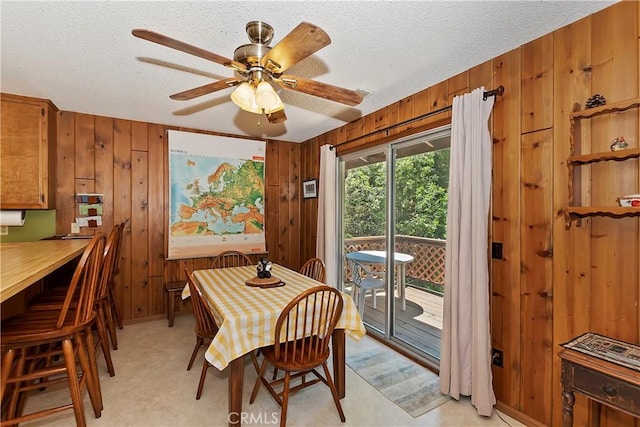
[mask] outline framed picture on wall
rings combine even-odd
[[[303,181],[303,198],[305,199],[312,198],[316,198],[318,197],[317,188],[317,184],[318,180],[317,179],[313,179],[311,180],[307,180]]]

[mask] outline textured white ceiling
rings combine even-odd
[[[2,0],[0,4],[1,34],[1,92],[51,99],[59,109],[220,132],[301,142],[367,114],[610,5],[615,2],[575,1],[400,1],[286,2],[280,1],[118,2],[90,1],[68,2],[15,2]],[[271,125],[259,116],[239,110],[229,99],[231,88],[188,101],[172,101],[168,95],[234,75],[231,69],[169,48],[133,37],[131,29],[146,28],[230,58],[235,48],[248,42],[244,26],[251,20],[262,20],[275,28],[273,46],[303,20],[324,28],[333,43],[288,70],[292,74],[351,89],[361,89],[372,93],[362,104],[352,108],[311,96],[283,90],[281,96],[286,105],[287,122]]]

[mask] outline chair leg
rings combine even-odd
[[[100,410],[103,410],[103,404],[99,379],[99,375],[97,367],[97,359],[95,351],[95,344],[91,327],[88,327],[85,332],[86,342],[86,351],[88,362],[88,366],[87,370],[92,374],[86,378],[94,380],[87,385],[89,391],[94,393],[96,395]],[[100,417],[97,413],[95,417]]]
[[[104,312],[106,320],[106,326],[109,333],[111,344],[113,350],[117,350],[118,348],[117,338],[115,324],[114,316],[111,309],[108,297],[107,300],[104,304]]]
[[[120,314],[118,304],[117,306],[117,301],[114,288],[111,285],[109,288],[109,293],[110,305],[113,310],[113,313],[117,324],[119,329],[123,329],[123,325]]]
[[[67,377],[76,423],[77,427],[85,427],[86,423],[80,387],[78,377],[78,373],[76,369],[76,364],[73,346],[70,339],[68,338],[62,341],[63,351],[67,373]]]
[[[169,291],[167,292],[168,296],[168,325],[169,327],[173,327],[175,314],[176,300],[175,295],[171,292]]]
[[[196,400],[200,400],[202,392],[207,372],[209,366],[209,362],[205,359],[204,360],[200,378],[196,396]]]
[[[362,318],[364,311],[365,300],[365,296],[366,290],[365,290],[361,288],[358,292],[358,310]]]
[[[282,398],[281,412],[280,427],[285,427],[286,425],[287,414],[288,404],[289,393],[290,381],[290,377],[291,375],[289,371],[285,371],[284,383],[283,386],[284,386]]]
[[[193,351],[188,365],[187,370],[191,369],[199,349],[204,343],[203,339],[201,337],[197,337],[196,343]]]
[[[324,370],[325,376],[330,389],[337,409],[339,413],[340,418],[342,422],[345,422],[346,420],[343,410],[341,406],[337,390],[331,376],[326,362],[322,364]]]
[[[0,402],[4,401],[5,393],[7,389],[7,382],[13,365],[13,361],[15,357],[16,353],[16,349],[9,349],[3,354],[2,359],[1,369],[0,396]]]
[[[372,289],[372,293],[373,301],[372,303],[374,310],[377,306],[377,289]]]
[[[21,415],[18,410],[18,408],[20,406],[20,400],[21,394],[24,394],[19,390],[23,383],[20,381],[14,381],[13,384],[14,385],[8,405],[5,411],[5,419],[13,419]],[[25,356],[26,350],[24,348],[20,350],[15,368],[11,367],[10,370],[14,368],[15,376],[18,377],[25,373]],[[4,371],[3,374],[4,377]]]
[[[109,373],[112,378],[115,374],[114,368],[110,354],[109,340],[107,334],[105,323],[105,314],[103,305],[100,303],[98,307],[96,318],[96,325],[98,333],[98,336],[107,367]]]
[[[101,392],[99,384],[99,378],[95,376],[95,372],[92,368],[89,359],[88,347],[84,346],[94,345],[91,339],[84,343],[81,334],[76,335],[77,345],[77,349],[78,361],[82,371],[83,381],[86,385],[87,389],[94,413],[96,418],[100,418],[103,407]]]

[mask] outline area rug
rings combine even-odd
[[[365,380],[385,396],[414,417],[418,417],[441,405],[449,400],[449,396],[442,394],[439,390],[439,378],[429,370],[407,359],[390,349],[384,348],[366,350],[347,357],[347,365]]]

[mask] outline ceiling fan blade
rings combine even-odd
[[[261,65],[272,72],[277,73],[281,73],[303,59],[311,55],[317,51],[331,43],[331,39],[325,31],[318,27],[310,23],[302,22],[270,50],[261,60]]]
[[[136,37],[178,50],[187,53],[203,58],[222,65],[231,67],[240,71],[246,71],[246,66],[241,63],[189,44],[149,30],[141,29],[135,29],[131,32]]]
[[[283,108],[281,110],[270,113],[266,115],[269,122],[270,123],[281,123],[285,121],[286,121],[287,117]]]
[[[235,78],[229,78],[223,80],[208,84],[171,95],[170,94],[170,98],[176,100],[189,100],[220,90],[235,86],[241,83],[242,81]]]
[[[300,77],[291,75],[282,75],[279,81],[284,88],[304,93],[322,98],[351,106],[359,105],[363,99],[362,95],[355,91]]]

